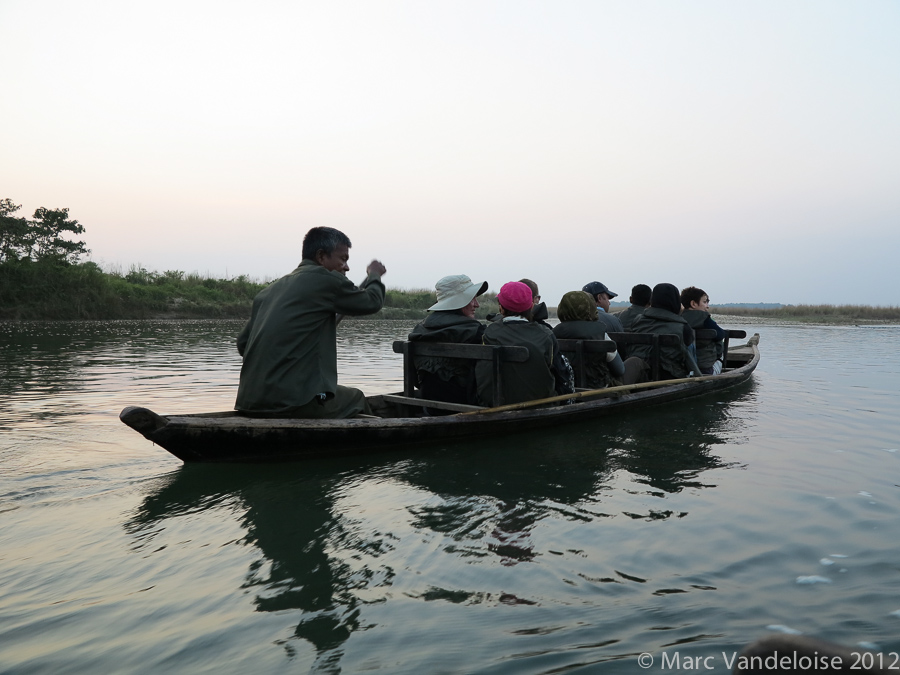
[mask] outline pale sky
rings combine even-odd
[[[497,291],[504,282],[527,276],[537,281],[547,304],[594,279],[626,298],[635,283],[702,286],[715,302],[761,302],[900,305],[900,3],[895,0],[649,1],[382,1],[0,0],[0,198],[10,197],[29,217],[37,207],[65,208],[84,225],[92,259],[107,268],[193,271],[214,276],[277,278],[297,266],[303,234],[316,224],[340,228],[352,239],[350,278],[359,281],[373,256],[384,261],[390,287],[430,288],[441,275],[464,273]]]

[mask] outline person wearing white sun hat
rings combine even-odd
[[[481,344],[485,326],[475,318],[475,311],[479,306],[478,297],[488,290],[488,281],[475,283],[466,275],[459,274],[442,277],[435,285],[437,302],[427,309],[431,313],[413,329],[408,338],[411,342],[428,342]],[[419,390],[423,399],[465,404],[474,404],[476,399],[474,369],[471,363],[460,359],[414,356],[414,362],[417,373]],[[448,411],[429,408],[429,414],[448,414]]]

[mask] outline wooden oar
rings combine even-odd
[[[701,376],[631,384],[560,395],[546,398],[499,406],[470,412],[460,413],[459,416],[470,415],[482,415],[488,413],[502,412],[519,410],[562,401],[608,395],[615,395],[637,390],[683,383],[705,381],[721,375],[705,375]]]

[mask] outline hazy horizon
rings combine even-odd
[[[0,20],[6,28],[0,51],[7,103],[0,112],[0,195],[23,205],[20,215],[30,216],[37,207],[65,208],[86,227],[85,242],[100,265],[272,279],[290,272],[299,261],[303,233],[316,224],[340,228],[353,240],[350,278],[359,282],[370,259],[382,259],[391,288],[430,288],[443,275],[464,273],[497,291],[504,282],[529,276],[551,306],[566,292],[598,279],[625,299],[635,283],[703,286],[715,304],[780,300],[786,304],[900,305],[893,283],[900,242],[900,39],[900,4],[886,0],[729,3],[640,1],[511,2],[228,2],[7,0],[0,5]]]

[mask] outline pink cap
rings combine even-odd
[[[533,298],[531,289],[526,284],[519,282],[508,282],[502,286],[497,296],[499,303],[506,309],[515,312],[524,312],[533,307]]]

